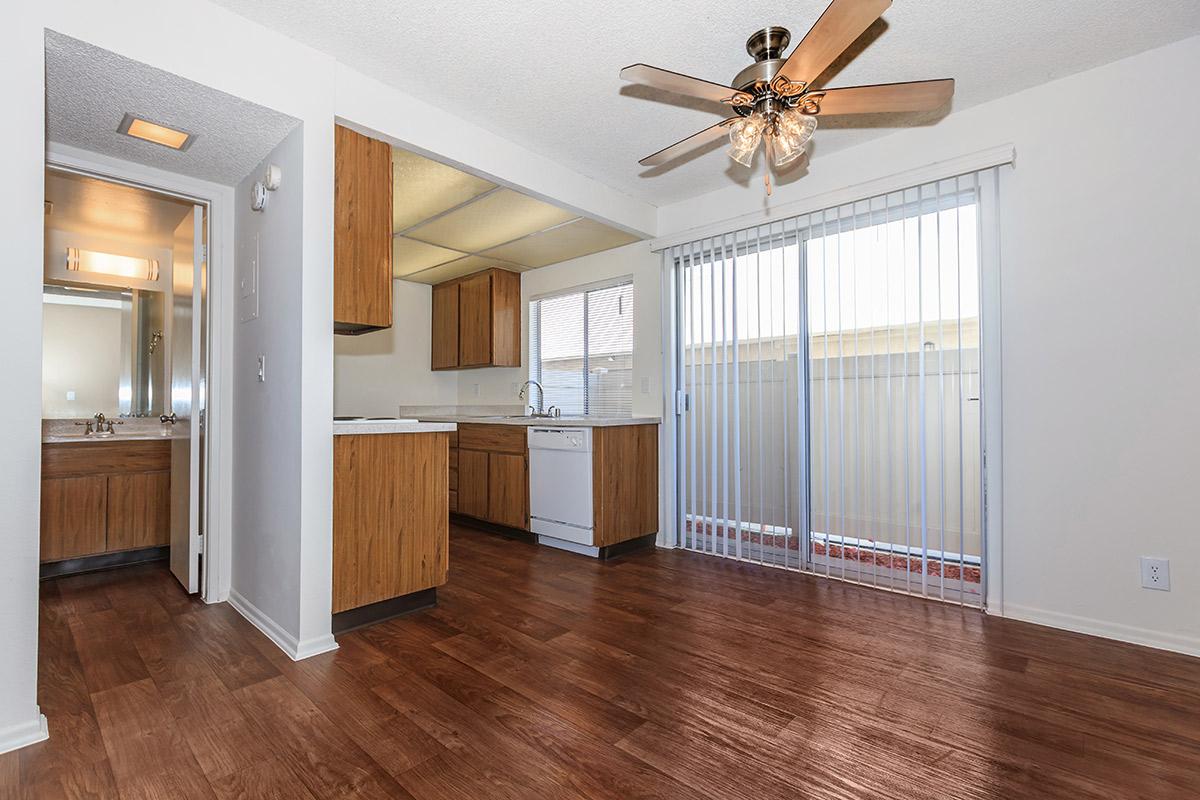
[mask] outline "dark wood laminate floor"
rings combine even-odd
[[[437,609],[343,636],[338,652],[293,664],[226,605],[207,606],[186,597],[163,567],[137,567],[43,583],[40,699],[52,740],[0,757],[0,797],[30,798],[521,798],[748,798],[1190,798],[1200,796],[1200,660],[989,618],[960,609],[686,553],[646,552],[608,564],[463,529],[453,530],[450,577]]]

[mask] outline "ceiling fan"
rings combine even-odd
[[[843,115],[867,113],[927,111],[941,107],[953,96],[954,79],[947,79],[823,89],[814,88],[813,83],[891,4],[891,0],[833,0],[805,37],[786,59],[782,56],[790,42],[790,31],[781,27],[767,27],[750,36],[745,47],[755,61],[736,75],[728,86],[643,64],[630,65],[619,72],[623,79],[680,94],[719,102],[730,106],[735,115],[640,160],[643,166],[659,166],[727,134],[730,140],[729,157],[749,168],[761,141],[770,161],[777,168],[796,160],[817,128],[817,115]],[[769,192],[769,177],[764,176]]]

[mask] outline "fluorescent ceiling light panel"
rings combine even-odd
[[[400,149],[393,149],[392,156],[393,182],[393,232],[400,232],[464,203],[494,188],[495,184],[451,167]]]
[[[577,216],[547,203],[523,195],[509,189],[500,189],[407,232],[406,236],[437,245],[475,253],[567,221]]]
[[[523,271],[524,267],[474,255],[469,256],[413,274],[405,276],[405,280],[422,283],[433,284],[481,271],[488,268],[496,267],[513,271]]]
[[[493,258],[522,263],[534,269],[631,243],[639,239],[635,236],[587,218],[581,218],[574,221],[485,251],[482,255]]]
[[[117,132],[176,150],[185,150],[191,145],[195,138],[192,134],[156,123],[125,113]]]
[[[400,277],[460,258],[465,254],[461,252],[436,246],[399,236],[393,236],[393,276]]]

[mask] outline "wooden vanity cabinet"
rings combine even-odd
[[[118,441],[43,444],[42,456],[41,509],[41,562],[52,562],[116,552],[170,545],[170,440],[144,440]]]
[[[520,342],[520,274],[498,269],[490,269],[433,286],[431,367],[435,370],[504,366],[513,367],[521,365]]]
[[[528,453],[525,427],[467,423],[459,425],[458,446],[452,450],[452,459],[457,459],[457,500],[450,510],[467,516],[517,529],[527,530],[529,526]]]
[[[335,333],[354,335],[392,327],[392,169],[390,145],[341,126],[335,126],[334,247],[334,309]]]

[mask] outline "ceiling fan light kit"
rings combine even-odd
[[[786,59],[782,56],[791,42],[790,32],[784,27],[768,27],[751,34],[745,48],[755,61],[737,74],[729,86],[642,64],[628,66],[619,73],[623,79],[685,95],[720,102],[736,114],[639,161],[644,166],[661,166],[692,150],[728,134],[728,157],[749,169],[761,142],[767,154],[765,182],[769,189],[769,172],[796,161],[816,131],[818,114],[845,115],[867,113],[897,113],[934,110],[948,102],[953,93],[954,79],[946,79],[817,90],[812,84],[891,4],[891,0],[833,0],[814,26]]]

